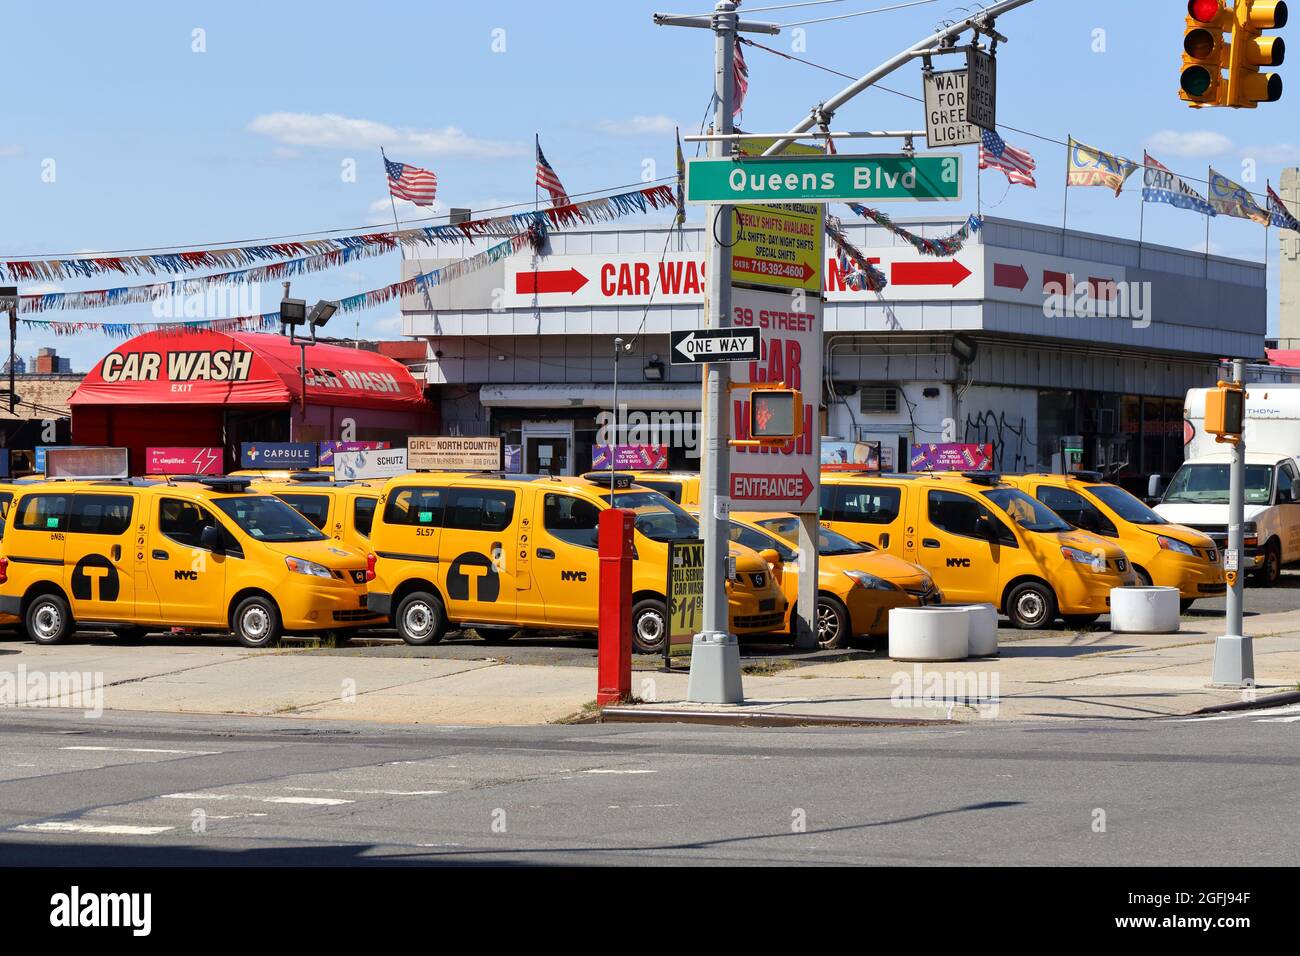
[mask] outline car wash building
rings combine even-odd
[[[1085,466],[1119,461],[1131,475],[1173,471],[1182,459],[1182,401],[1188,388],[1215,382],[1221,356],[1264,357],[1266,282],[1263,264],[991,217],[954,257],[926,257],[884,228],[864,221],[845,222],[846,234],[890,281],[882,293],[849,289],[834,260],[826,261],[821,432],[847,441],[879,441],[885,466],[905,469],[912,443],[993,443],[996,468],[1010,472],[1058,466],[1063,447],[1081,447]],[[618,358],[618,396],[625,443],[667,444],[672,466],[698,465],[700,369],[671,363],[669,332],[702,328],[705,255],[702,227],[577,228],[551,234],[544,256],[516,255],[439,287],[403,298],[403,332],[427,343],[426,379],[447,433],[499,435],[527,472],[579,473],[591,466],[593,446],[607,442],[614,406],[615,336],[632,346]],[[901,220],[912,232],[929,237],[949,236],[963,224],[955,218]],[[775,355],[733,373],[750,381],[780,373]],[[404,278],[451,260],[406,261]],[[463,256],[479,249],[467,241]]]
[[[129,447],[132,473],[143,474],[147,447],[179,445],[225,447],[227,469],[238,467],[240,442],[309,442],[335,439],[384,440],[403,447],[409,434],[437,433],[437,413],[406,366],[382,354],[334,345],[293,342],[286,336],[261,333],[190,331],[182,333],[152,332],[125,341],[97,363],[70,398],[73,444]]]

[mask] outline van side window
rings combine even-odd
[[[771,535],[731,521],[729,525],[729,534],[730,540],[756,552],[760,552],[764,550],[775,550],[783,563],[797,560],[797,552]]]
[[[359,534],[369,538],[372,529],[375,512],[377,507],[378,499],[372,498],[359,497],[354,499],[354,526]]]
[[[441,527],[443,522],[442,490],[437,488],[404,487],[395,489],[389,494],[384,511],[384,523],[395,525],[409,525],[429,527]]]
[[[23,497],[19,503],[14,527],[19,530],[67,531],[69,495],[60,494],[35,494]]]
[[[72,499],[68,529],[70,533],[120,535],[129,530],[134,500],[130,496],[77,494]]]
[[[928,514],[930,523],[938,529],[952,534],[984,540],[977,530],[977,521],[983,517],[991,521],[998,532],[1000,543],[1015,546],[1016,541],[1013,535],[991,511],[975,500],[965,495],[953,492],[932,490],[928,492]]]
[[[900,511],[901,490],[894,487],[874,486],[824,485],[822,489],[822,519],[826,520],[872,524],[890,524],[897,518]]]
[[[13,499],[12,493],[6,492],[0,492],[0,539],[3,539],[4,529],[7,520],[9,507]]]
[[[543,527],[552,536],[567,543],[588,548],[597,548],[597,531],[600,509],[594,504],[582,499],[560,494],[546,494],[543,503]]]
[[[448,489],[447,496],[444,528],[493,532],[503,530],[510,526],[513,515],[515,492],[511,490],[468,488]]]
[[[681,504],[683,485],[677,482],[639,479],[636,484],[659,492],[677,504]]]
[[[192,502],[177,499],[161,498],[159,506],[159,530],[163,535],[181,545],[192,549],[203,550],[200,541],[203,529],[209,526],[223,528],[209,512]]]
[[[1051,486],[1038,486],[1035,490],[1035,497],[1071,525],[1100,534],[1112,536],[1117,535],[1117,530],[1112,523],[1098,508],[1075,491]]]
[[[319,530],[323,530],[328,520],[330,502],[328,495],[292,494],[280,494],[275,495],[306,518]]]

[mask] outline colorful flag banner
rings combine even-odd
[[[1067,186],[1105,186],[1114,190],[1116,197],[1120,194],[1127,178],[1138,169],[1138,165],[1118,155],[1104,152],[1075,141],[1070,136],[1067,158]]]
[[[1300,219],[1290,212],[1282,198],[1268,184],[1267,191],[1271,225],[1281,229],[1300,232]]]
[[[888,285],[888,279],[882,271],[874,267],[866,256],[852,244],[843,231],[841,220],[832,216],[827,216],[825,222],[825,230],[835,247],[840,269],[846,286],[855,291],[865,290],[879,293]]]
[[[743,104],[746,97],[749,85],[749,77],[747,64],[744,57],[741,43],[737,41],[734,45],[733,68],[734,89],[733,106],[733,118],[740,115],[743,109]]]
[[[917,235],[895,224],[885,213],[851,202],[847,206],[856,214],[871,221],[884,228],[893,235],[907,242],[923,255],[946,257],[954,255],[961,250],[968,239],[982,228],[983,222],[981,218],[971,214],[963,226],[949,236],[931,239]]]
[[[1144,151],[1144,186],[1142,196],[1142,202],[1165,203],[1178,208],[1196,212],[1208,216],[1217,216],[1217,213],[1208,201],[1182,179],[1149,154]]]
[[[1266,227],[1270,222],[1270,214],[1260,206],[1251,193],[1238,183],[1232,181],[1218,173],[1211,167],[1209,171],[1209,203],[1216,212],[1236,218],[1248,219]]]
[[[676,134],[676,185],[675,200],[677,208],[677,213],[675,219],[675,225],[680,226],[684,224],[686,219],[685,186],[686,166],[680,136],[679,128]]]

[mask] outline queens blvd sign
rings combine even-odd
[[[914,156],[902,155],[791,157],[692,159],[687,164],[686,200],[691,203],[736,203],[761,204],[800,201],[918,201],[959,200],[961,196],[961,155],[928,153]]]

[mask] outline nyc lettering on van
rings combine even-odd
[[[561,581],[568,581],[587,582],[587,571],[572,570],[561,570]]]
[[[950,557],[946,559],[946,567],[965,568],[969,568],[973,565],[970,558]]]
[[[199,577],[198,571],[186,569],[178,569],[174,571],[174,579],[180,581],[197,581]]]

